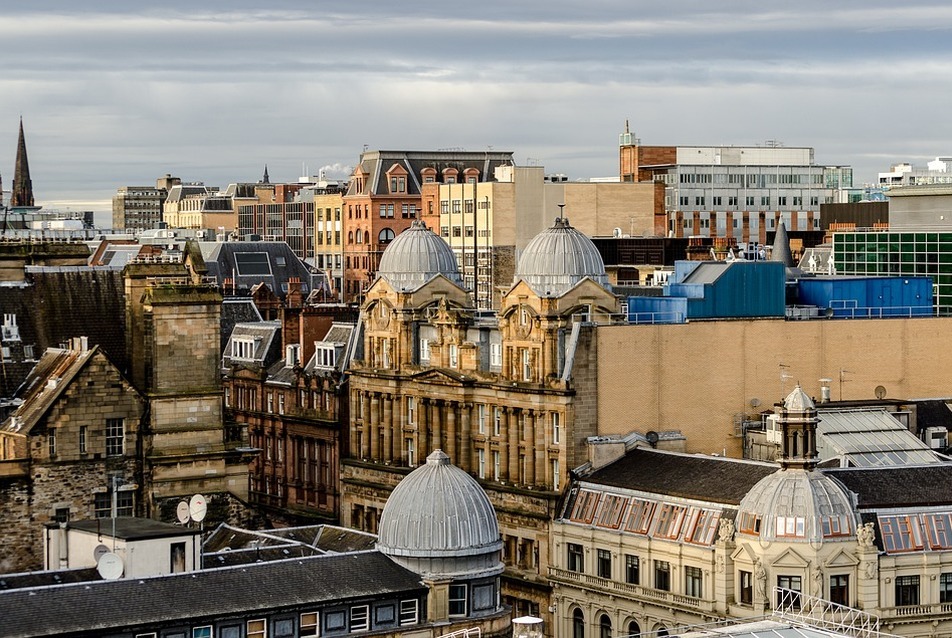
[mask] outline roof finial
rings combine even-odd
[[[559,214],[559,221],[562,222],[564,221],[564,217],[563,210],[565,206],[565,203],[561,203],[557,205],[559,209],[560,213]]]

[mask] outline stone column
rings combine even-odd
[[[360,458],[365,459],[369,459],[370,457],[371,419],[368,397],[368,393],[365,393],[363,399],[363,423],[362,427],[363,437],[361,448],[361,454]]]
[[[379,432],[380,422],[380,393],[374,393],[371,398],[370,417],[370,425],[368,433],[370,439],[369,443],[370,459],[377,463],[380,459],[380,436]]]
[[[521,422],[522,410],[512,409],[508,414],[507,424],[510,431],[508,453],[509,475],[509,479],[512,484],[519,484],[520,474],[520,469],[519,465],[521,432],[522,420]]]
[[[535,430],[536,430],[537,411],[532,410],[527,411],[527,421],[528,431],[526,434],[525,448],[526,460],[526,471],[525,484],[530,485],[535,485],[536,461],[536,447],[537,447]]]
[[[473,467],[472,451],[471,446],[471,418],[473,403],[460,403],[461,417],[460,446],[460,458],[458,464],[464,471],[471,472]]]
[[[507,407],[501,407],[501,414],[500,441],[499,447],[500,457],[500,463],[499,478],[501,482],[507,482],[509,479],[509,471],[508,456],[512,438],[510,431],[510,417],[511,409]]]
[[[358,446],[358,437],[357,435],[358,429],[357,425],[361,416],[358,412],[360,391],[354,391],[351,396],[351,400],[353,403],[354,409],[351,427],[349,432],[350,448],[350,454],[355,457],[359,457],[360,453],[360,450]]]
[[[443,411],[445,402],[439,399],[433,399],[431,411],[432,419],[430,426],[430,445],[421,458],[425,459],[428,455],[438,448],[442,449],[443,445]]]
[[[388,465],[392,463],[393,457],[393,433],[395,426],[393,415],[393,395],[385,394],[383,402],[383,421],[382,425],[383,431],[383,448],[382,459],[384,463]]]
[[[446,401],[446,420],[447,442],[445,451],[453,463],[460,467],[463,467],[457,455],[457,417],[456,412],[458,403],[454,401]]]
[[[431,401],[429,398],[419,398],[419,414],[418,418],[419,426],[418,428],[419,432],[418,439],[417,456],[419,460],[425,459],[429,452],[431,433],[431,421],[430,417]]]

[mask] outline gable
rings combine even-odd
[[[773,560],[771,564],[774,567],[784,567],[805,568],[809,566],[811,562],[792,547],[790,547]]]

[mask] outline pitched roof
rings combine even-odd
[[[639,447],[627,452],[624,457],[584,478],[586,482],[684,498],[736,505],[758,481],[778,470],[779,465],[719,457],[667,452]]]
[[[858,496],[858,505],[860,509],[899,507],[930,507],[942,505],[952,505],[952,463],[942,463],[929,465],[868,468],[838,468],[821,470],[826,474],[841,481],[846,487]]]
[[[413,151],[369,150],[361,154],[358,169],[367,175],[363,192],[375,195],[390,195],[387,173],[395,164],[408,172],[409,177],[406,185],[407,195],[420,195],[421,171],[425,168],[434,168],[439,175],[446,168],[456,168],[460,173],[469,167],[479,169],[479,181],[493,181],[496,166],[514,166],[513,153],[506,151]],[[346,193],[347,196],[361,195],[356,190],[355,180],[351,180]]]
[[[147,625],[184,620],[199,623],[206,619],[241,613],[282,609],[300,609],[308,605],[355,600],[395,593],[422,592],[425,588],[419,576],[400,566],[378,551],[292,559],[148,578],[124,579],[5,591],[0,591],[0,607],[4,620],[4,636],[14,638],[114,631],[132,625]],[[53,610],[57,613],[37,613],[38,609]]]

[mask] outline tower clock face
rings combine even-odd
[[[517,336],[521,338],[525,338],[531,333],[533,321],[533,314],[528,306],[520,305],[515,315],[515,331]]]

